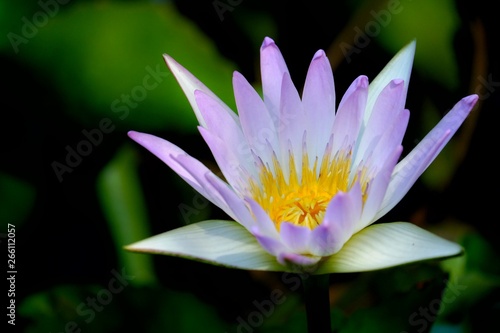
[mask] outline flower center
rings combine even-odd
[[[324,156],[319,166],[317,157],[311,167],[306,153],[304,152],[299,174],[296,169],[293,154],[289,158],[289,171],[285,172],[275,157],[273,161],[273,171],[268,165],[260,167],[259,182],[250,181],[250,189],[252,196],[270,216],[279,232],[281,222],[288,222],[313,229],[322,222],[327,207],[332,198],[340,191],[347,192],[354,181],[349,179],[351,164],[350,154],[338,154],[332,159],[328,154]]]

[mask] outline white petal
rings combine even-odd
[[[196,101],[194,92],[198,89],[211,97],[221,105],[230,116],[237,122],[238,117],[227,105],[191,73],[168,55],[164,54],[163,56],[168,66],[174,75],[186,96],[190,104],[194,111],[198,121],[201,126],[206,127],[205,121]]]
[[[252,270],[279,271],[286,271],[287,268],[279,264],[276,259],[264,250],[250,233],[238,223],[230,221],[211,220],[193,224],[169,231],[126,246],[125,249],[136,252],[170,255],[233,268]]]
[[[317,268],[314,274],[350,272],[359,272],[382,269],[404,264],[433,259],[443,259],[461,254],[463,250],[461,246],[438,236],[413,224],[405,222],[393,222],[389,223],[371,225],[353,236],[338,253],[333,255]]]
[[[371,83],[369,87],[369,91],[366,109],[364,116],[364,124],[366,124],[370,117],[372,110],[379,95],[386,86],[394,79],[400,79],[404,80],[404,91],[401,99],[405,102],[411,73],[416,45],[416,41],[413,40],[397,53],[378,75]]]

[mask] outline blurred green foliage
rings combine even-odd
[[[53,17],[41,6],[35,9],[33,16],[26,14],[27,22],[19,20],[17,16],[9,16],[11,32],[21,38],[22,42],[12,36],[13,45],[4,45],[4,49],[17,51],[18,56],[55,84],[64,100],[66,111],[78,121],[88,126],[95,126],[104,116],[115,120],[114,124],[119,127],[146,130],[170,129],[188,132],[196,130],[196,119],[176,80],[171,74],[162,57],[164,53],[169,54],[191,71],[230,105],[234,106],[232,99],[231,73],[235,66],[219,55],[213,44],[188,20],[179,15],[172,4],[158,4],[142,1],[108,2],[77,2],[53,8]],[[40,13],[46,13],[47,20],[38,25],[33,17]],[[24,29],[31,34],[23,34]]]

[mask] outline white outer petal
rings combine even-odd
[[[168,55],[164,54],[163,56],[168,66],[174,75],[186,96],[193,110],[200,125],[206,128],[206,124],[195,98],[194,90],[200,90],[216,100],[238,124],[238,116],[218,97],[191,73]]]
[[[353,236],[338,253],[333,255],[319,266],[313,274],[359,272],[382,269],[425,260],[445,258],[460,255],[463,250],[461,246],[438,236],[413,224],[405,222],[393,222],[389,223],[371,225]]]
[[[378,75],[370,84],[369,89],[366,110],[364,117],[364,125],[368,122],[370,116],[377,99],[382,90],[394,79],[400,79],[404,80],[404,85],[403,100],[406,100],[407,91],[410,79],[416,45],[416,41],[413,40],[397,53]]]
[[[250,233],[242,225],[231,221],[210,220],[189,225],[147,238],[125,247],[129,251],[146,253],[170,255],[233,268],[252,270],[279,271],[287,271],[287,268],[279,264],[275,258],[264,250]]]

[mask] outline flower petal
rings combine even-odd
[[[368,78],[365,76],[359,76],[350,86],[342,98],[335,118],[332,131],[333,135],[333,152],[340,151],[351,148],[354,149],[354,145],[356,142],[366,104],[366,100],[368,92]]]
[[[181,257],[233,268],[252,270],[277,271],[286,271],[287,268],[279,264],[276,259],[263,249],[258,243],[254,236],[249,233],[246,229],[237,223],[231,221],[211,220],[192,224],[163,233],[124,247],[129,251],[146,253],[161,254]]]
[[[295,167],[298,171],[302,162],[300,158],[302,154],[303,133],[306,129],[304,125],[307,120],[305,116],[300,97],[297,90],[292,81],[289,74],[285,73],[282,80],[282,90],[280,108],[280,112],[278,132],[281,155],[280,163],[283,169],[285,175],[288,175],[289,169],[289,149],[292,149],[293,156],[295,157]]]
[[[416,47],[416,41],[413,40],[397,53],[378,75],[370,84],[369,92],[367,102],[366,111],[364,115],[364,124],[366,124],[370,118],[374,106],[377,100],[379,95],[386,86],[394,79],[402,79],[404,82],[404,89],[402,95],[402,101],[406,100],[407,91],[410,80],[411,71]]]
[[[235,145],[240,142],[244,142],[244,136],[240,126],[239,119],[231,116],[227,113],[223,105],[220,104],[218,100],[215,99],[207,93],[197,89],[194,93],[195,99],[201,113],[206,124],[205,128],[216,135],[228,144]],[[238,153],[242,149],[231,149]]]
[[[224,109],[226,113],[236,120],[237,120],[237,115],[218,97],[200,81],[186,69],[174,60],[173,58],[164,53],[163,57],[187,97],[190,104],[194,111],[198,121],[201,126],[206,127],[206,124],[202,114],[200,111],[194,95],[195,90],[201,90],[216,100]]]
[[[465,119],[474,106],[478,99],[478,95],[469,95],[458,102],[424,138],[395,168],[393,175],[380,209],[375,218],[376,219],[382,216],[390,210],[401,200],[418,178],[426,169],[443,148]]]
[[[308,246],[310,241],[311,231],[308,227],[300,226],[287,222],[282,222],[280,226],[280,235],[283,242],[291,250],[296,253],[308,253]]]
[[[274,223],[269,216],[264,210],[256,201],[248,197],[244,199],[248,204],[254,216],[255,224],[251,232],[255,234],[261,234],[277,239],[281,238],[280,237]]]
[[[319,50],[314,56],[309,67],[306,78],[302,96],[303,108],[308,120],[307,123],[308,148],[312,150],[310,156],[320,156],[323,152],[330,137],[335,115],[335,110],[336,96],[333,75],[330,63],[323,50]]]
[[[306,273],[310,271],[315,268],[316,264],[321,260],[321,257],[315,256],[304,255],[293,253],[281,253],[277,258],[280,263],[287,266],[287,271],[292,272],[302,273]]]
[[[254,168],[254,158],[252,154],[248,143],[244,135],[239,122],[239,118],[235,119],[226,112],[223,106],[218,101],[208,94],[200,90],[196,90],[194,93],[200,111],[206,123],[206,129],[211,135],[221,140],[215,140],[218,146],[221,142],[227,155],[231,156],[229,163],[236,165],[242,165],[245,170],[252,172]],[[207,142],[212,150],[212,146]],[[219,164],[221,168],[223,167]]]
[[[250,146],[265,164],[272,165],[273,151],[277,153],[277,135],[275,126],[266,106],[256,91],[240,73],[235,72],[233,76],[233,83],[236,102],[239,114],[239,117],[243,132]]]
[[[458,255],[462,253],[462,248],[457,244],[440,237],[413,224],[405,222],[394,222],[388,223],[371,225],[353,236],[338,253],[333,255],[319,266],[313,274],[360,272],[381,269],[431,259],[441,259]]]
[[[308,254],[303,254],[297,253],[296,249],[293,249],[288,246],[283,239],[276,238],[272,236],[262,234],[257,230],[252,233],[255,237],[260,245],[269,253],[275,257],[279,263],[287,267],[285,271],[292,272],[299,272],[315,264],[321,260],[321,256],[316,256]],[[290,234],[284,237],[288,237],[287,241],[293,246],[301,246],[300,242],[307,241],[304,239],[292,239],[292,237],[307,238],[307,231],[303,229],[301,230],[295,228],[284,232],[286,233],[290,232],[295,233],[294,237]]]
[[[387,129],[394,126],[395,120],[398,120],[399,115],[404,109],[404,100],[402,98],[404,87],[404,82],[398,78],[397,80],[392,80],[381,92],[377,99],[372,112],[365,129],[360,134],[361,139],[359,140],[354,165],[357,165],[361,159],[366,159],[367,155],[378,142],[385,132],[387,134]],[[392,148],[401,143],[401,141],[393,143],[393,146],[388,149],[392,152]],[[387,150],[385,146],[382,150]]]
[[[205,191],[203,187],[193,175],[184,169],[173,157],[182,155],[189,156],[191,159],[196,160],[181,149],[175,145],[163,139],[153,135],[134,131],[129,131],[128,136],[136,142],[151,152],[171,168],[197,191],[207,198],[211,195]],[[205,171],[209,171],[207,168]]]
[[[226,202],[223,197],[211,184],[206,178],[207,174],[211,174],[216,177],[208,168],[199,161],[192,157],[176,146],[169,142],[153,135],[131,131],[127,135],[159,158],[171,168],[199,193],[214,204],[220,208],[232,218],[236,220],[236,216]]]
[[[366,200],[363,206],[363,211],[361,217],[356,225],[354,229],[354,234],[375,221],[374,217],[376,216],[387,190],[394,168],[398,161],[403,149],[401,145],[392,150],[392,154],[386,160],[370,183],[367,191]]]
[[[232,149],[229,142],[224,141],[212,132],[200,126],[199,129],[200,133],[210,149],[215,160],[226,180],[234,189],[240,193],[243,193],[248,181],[250,175],[256,176],[253,172],[255,168],[249,163],[245,163],[245,159],[239,159]]]
[[[283,75],[289,72],[284,59],[279,49],[273,40],[269,37],[265,37],[260,52],[260,61],[263,96],[264,101],[270,113],[273,120],[277,121],[279,113],[279,105],[281,98],[281,87]]]
[[[246,228],[250,230],[254,221],[253,217],[250,212],[243,199],[240,198],[228,184],[223,181],[213,174],[208,173],[210,174],[206,174],[207,181],[211,184],[216,191],[220,193],[221,196],[229,208],[234,214],[235,220],[241,224]]]
[[[317,227],[312,231],[311,242],[309,246],[311,253],[315,255],[326,256],[333,254],[340,250],[344,244],[352,235],[357,222],[361,218],[362,204],[362,195],[360,183],[356,182],[353,186],[347,193],[341,192],[336,194],[328,205],[322,224]]]

